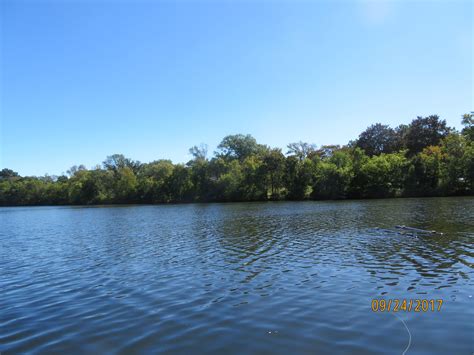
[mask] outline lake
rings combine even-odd
[[[447,354],[473,354],[474,347],[474,197],[318,202],[291,202],[89,207],[32,207],[0,208],[0,351],[2,355],[21,352],[48,353],[129,353],[300,354]],[[374,312],[371,307],[373,300],[443,299],[442,310]],[[411,233],[396,229],[397,224],[442,232],[438,234]]]

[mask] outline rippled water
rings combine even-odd
[[[43,353],[163,352],[168,353],[319,353],[323,354],[368,353],[400,354],[409,346],[407,354],[473,354],[474,332],[474,198],[446,198],[327,202],[205,204],[166,206],[0,208],[0,353],[5,354],[29,351]],[[413,313],[374,313],[371,309],[372,298],[411,298],[444,299],[441,312]],[[402,225],[440,231],[443,235],[400,234],[393,226]]]

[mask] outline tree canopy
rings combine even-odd
[[[189,151],[193,158],[186,164],[174,164],[169,160],[159,159],[149,163],[142,163],[119,154],[109,155],[102,164],[89,169],[82,165],[73,166],[62,176],[23,177],[11,169],[5,168],[0,171],[0,206],[26,205],[104,204],[121,203],[163,203],[229,201],[247,201],[364,198],[372,198],[406,196],[429,196],[474,195],[474,121],[472,113],[460,117],[464,127],[460,133],[446,126],[446,122],[435,115],[417,118],[409,124],[394,128],[378,123],[369,127],[361,133],[357,139],[344,146],[334,145],[318,146],[300,141],[288,144],[286,155],[279,149],[260,144],[250,135],[237,134],[224,137],[213,157],[207,157],[207,145],[192,146]]]
[[[441,140],[449,134],[451,130],[447,125],[445,120],[440,120],[437,115],[432,115],[427,117],[417,117],[417,119],[413,120],[409,126],[403,139],[406,147],[411,156],[418,153],[428,146],[435,146],[439,144]]]
[[[400,133],[386,125],[378,123],[369,127],[363,132],[359,136],[355,145],[365,151],[367,155],[371,156],[375,155],[379,155],[383,153],[393,153],[401,148],[401,140]]]
[[[229,135],[225,137],[218,146],[218,156],[228,159],[237,159],[241,161],[250,156],[257,153],[260,147],[255,138],[250,135],[237,134],[235,135]]]

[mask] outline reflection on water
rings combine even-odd
[[[408,335],[402,321],[392,314],[371,312],[370,305],[372,298],[424,298],[445,300],[441,312],[396,314],[409,326],[412,337],[409,353],[444,354],[473,353],[473,328],[474,198],[446,198],[327,202],[205,204],[168,206],[0,208],[0,288],[0,352],[11,353],[27,351],[50,352],[98,352],[261,353],[400,353],[407,347]],[[395,228],[396,224],[443,232],[435,235],[400,234]]]

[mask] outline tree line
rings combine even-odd
[[[174,164],[169,160],[160,159],[149,163],[141,163],[118,154],[108,156],[102,164],[88,170],[82,165],[73,167],[63,176],[23,177],[7,168],[0,171],[0,206],[29,205],[108,204],[203,202],[328,199],[400,197],[405,196],[429,196],[474,195],[474,114],[464,114],[462,118],[463,129],[458,131],[450,127],[436,115],[415,118],[410,124],[394,128],[378,123],[369,127],[354,140],[343,146],[331,145],[318,146],[300,141],[288,145],[286,151],[260,144],[250,135],[229,135],[222,140],[213,156],[208,158],[206,145],[194,146],[189,151],[192,158],[187,164]]]

